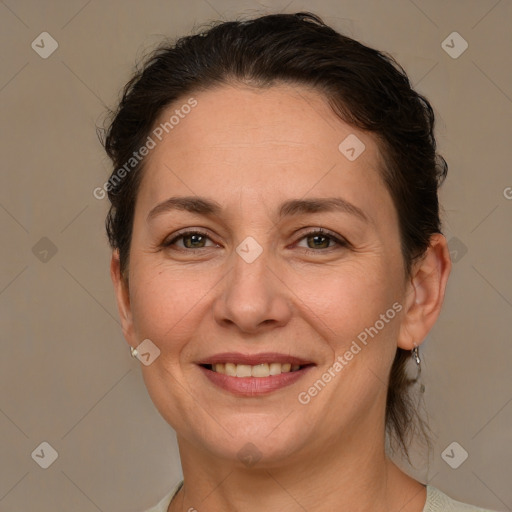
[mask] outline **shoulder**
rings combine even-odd
[[[494,512],[487,509],[483,509],[478,507],[460,502],[452,499],[438,489],[427,484],[427,498],[423,512]]]
[[[183,484],[183,481],[180,481],[174,488],[174,489],[164,496],[158,504],[151,508],[144,511],[145,512],[167,512],[170,503],[175,495],[179,490]]]

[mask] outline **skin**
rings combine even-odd
[[[229,511],[322,511],[343,510],[420,512],[426,501],[425,487],[402,471],[384,455],[384,421],[388,376],[397,347],[410,350],[423,341],[439,315],[451,265],[445,237],[435,234],[423,259],[415,264],[409,277],[405,278],[396,209],[379,173],[381,157],[375,138],[340,121],[317,91],[283,84],[262,90],[242,85],[226,85],[193,95],[198,104],[150,153],[137,199],[127,284],[121,275],[117,250],[112,253],[111,272],[126,342],[135,347],[148,337],[162,351],[150,366],[141,366],[147,389],[157,409],[177,433],[185,484],[168,510]],[[237,397],[210,384],[195,362],[221,352],[277,352],[299,356],[317,365],[297,383],[261,397]],[[305,391],[345,352],[364,329],[371,326],[397,301],[403,308],[306,406],[298,402],[298,393]],[[367,222],[346,211],[306,213],[278,219],[278,210],[283,200],[341,197],[364,212]],[[171,196],[200,196],[219,202],[223,210],[217,215],[204,215],[182,210],[167,211],[148,220],[148,212]],[[337,148],[349,134],[355,134],[367,147],[355,161],[349,161]],[[249,235],[264,249],[256,260],[249,264],[234,250]],[[181,238],[165,249],[160,245],[184,228],[207,230],[208,238]],[[249,442],[256,446],[261,458],[249,468],[236,455]],[[334,239],[305,236],[319,227],[350,243],[339,246]],[[169,107],[157,124],[167,119],[185,100]]]

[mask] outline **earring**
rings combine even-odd
[[[421,371],[421,361],[419,357],[419,349],[416,345],[412,351],[412,356],[413,356],[418,367],[419,374]]]
[[[130,347],[131,355],[134,359],[135,358],[138,356],[138,351],[134,347]]]
[[[417,373],[416,377],[410,382],[414,383],[418,381],[421,374],[421,360],[419,356],[419,347],[415,346],[413,350],[411,351],[411,355],[414,359],[417,367]],[[423,383],[422,383],[420,387],[420,391],[422,394],[425,390],[425,387]]]

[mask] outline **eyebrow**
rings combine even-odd
[[[359,208],[346,200],[338,197],[331,197],[329,198],[322,198],[300,199],[288,200],[280,205],[278,216],[280,218],[311,213],[339,211],[353,215],[359,218],[365,222],[370,222],[365,213]],[[180,196],[176,197],[171,197],[156,205],[149,213],[147,217],[147,222],[164,213],[175,210],[180,210],[201,215],[220,216],[222,211],[222,206],[217,202],[213,200],[198,196]]]

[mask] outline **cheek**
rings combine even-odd
[[[327,272],[323,276],[317,275],[314,279],[302,276],[301,281],[309,286],[301,292],[304,298],[303,315],[308,314],[311,319],[313,330],[320,334],[328,346],[328,367],[338,362],[338,366],[332,370],[341,378],[333,378],[334,383],[322,400],[332,400],[333,406],[341,411],[352,410],[353,404],[349,398],[339,399],[337,389],[344,396],[368,405],[377,395],[388,378],[389,369],[394,358],[400,322],[399,315],[401,307],[399,290],[393,277],[394,269],[384,269],[385,265],[376,258],[369,259],[362,265],[348,265],[342,270]]]
[[[177,340],[186,337],[187,333],[196,324],[197,316],[208,299],[208,292],[214,288],[216,280],[212,277],[212,273],[194,272],[190,270],[163,269],[157,265],[149,263],[139,266],[139,271],[134,273],[133,280],[133,293],[131,293],[131,305],[135,332],[140,339],[149,338],[162,348],[165,344],[166,350],[171,350],[176,344],[168,344],[169,339]]]
[[[395,277],[396,270],[388,267],[380,258],[370,257],[362,261],[347,263],[346,265],[318,270],[305,270],[296,276],[290,286],[298,298],[297,304],[303,304],[302,309],[305,315],[310,310],[308,316],[315,320],[317,325],[334,344],[343,345],[355,338],[364,329],[373,325],[391,309],[385,319],[390,321],[386,323],[386,329],[397,316],[391,306],[400,299],[400,291]]]

